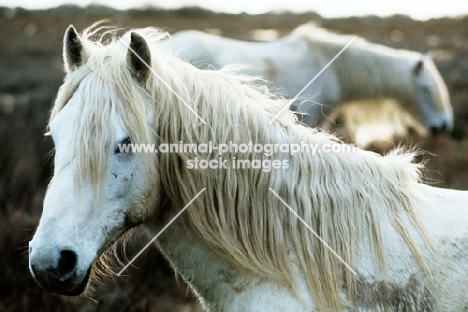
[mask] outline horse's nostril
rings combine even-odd
[[[445,132],[446,131],[448,127],[447,128],[447,123],[444,122],[444,123],[439,126],[432,126],[431,129],[431,133],[434,135],[440,134]]]
[[[68,274],[74,270],[77,261],[77,257],[75,253],[75,252],[68,250],[64,250],[60,252],[60,258],[58,262],[58,266],[57,271],[59,277],[62,277]]]

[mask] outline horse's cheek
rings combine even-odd
[[[121,174],[114,178],[114,184],[112,188],[111,186],[109,197],[111,197],[114,201],[118,203],[119,208],[125,215],[124,226],[128,229],[136,226],[144,222],[146,215],[146,210],[140,205],[135,206],[135,202],[141,201],[134,196],[140,193],[134,189],[139,187],[134,184],[138,184],[133,177],[133,174],[125,175],[127,174]]]
[[[117,177],[116,177],[114,193],[112,197],[114,197],[118,199],[122,199],[129,196],[130,191],[131,189],[132,179],[130,175],[121,175]]]

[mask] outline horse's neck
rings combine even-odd
[[[378,52],[378,47],[371,45],[365,45],[354,48],[353,53],[344,54],[334,63],[341,68],[355,68],[348,74],[340,75],[342,80],[340,84],[342,95],[341,101],[375,98],[395,98],[407,104],[415,101],[413,84],[414,84],[410,62],[407,57],[397,53],[393,55],[388,55]]]
[[[237,292],[241,292],[249,288],[247,279],[234,268],[223,258],[217,254],[189,228],[183,224],[180,220],[176,220],[161,234],[156,243],[159,249],[168,260],[175,271],[182,276],[185,281],[189,283],[194,291],[209,311],[230,311],[230,306]],[[151,235],[155,235],[154,229],[149,229]],[[252,282],[255,278],[248,278]]]

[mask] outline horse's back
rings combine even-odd
[[[208,64],[213,63],[212,54],[210,48],[216,36],[208,34],[195,30],[185,30],[177,33],[170,38],[160,43],[160,45],[170,48],[178,57],[193,64],[198,67],[204,67]]]
[[[435,283],[435,311],[464,311],[468,306],[468,298],[465,293],[468,285],[468,191],[461,191],[434,187],[426,185],[421,185],[425,197],[418,212],[425,227],[430,240],[434,248],[434,252],[426,252],[426,259],[429,269]]]
[[[352,45],[328,68],[321,72],[345,45],[351,37],[338,35],[319,28],[307,27],[308,34],[294,32],[290,35],[271,42],[250,42],[232,39],[193,30],[182,31],[175,34],[170,39],[163,43],[176,52],[178,56],[200,68],[213,68],[218,69],[228,65],[240,65],[245,66],[244,73],[251,75],[262,76],[271,82],[275,92],[281,96],[291,99],[301,92],[298,103],[293,109],[304,114],[299,116],[303,123],[310,126],[317,126],[345,99],[359,99],[387,95],[391,96],[395,95],[391,86],[393,82],[389,81],[379,81],[379,87],[372,87],[372,83],[363,79],[369,80],[369,75],[359,73],[368,71],[377,72],[384,70],[383,66],[377,64],[375,60],[381,60],[383,56],[394,54],[394,50],[360,40]],[[392,66],[396,64],[400,67],[407,61],[390,62],[391,71],[395,71]],[[374,91],[388,89],[387,93],[380,91],[376,94],[370,94]],[[302,90],[313,79],[313,84]],[[399,55],[396,59],[403,59]],[[409,102],[405,98],[404,103]]]

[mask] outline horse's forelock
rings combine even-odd
[[[70,140],[71,146],[66,149],[70,159],[75,158],[78,165],[76,173],[81,183],[90,178],[95,188],[95,195],[99,194],[102,188],[115,141],[113,130],[113,125],[120,122],[129,132],[128,134],[135,143],[150,143],[152,132],[147,125],[148,105],[148,95],[140,84],[134,80],[128,69],[125,56],[126,50],[125,45],[115,39],[106,44],[101,43],[101,38],[98,42],[90,41],[95,32],[85,33],[82,40],[88,54],[86,63],[66,76],[64,83],[61,87],[51,114],[51,122],[73,96],[78,96],[80,103],[79,115],[74,126],[73,136]]]

